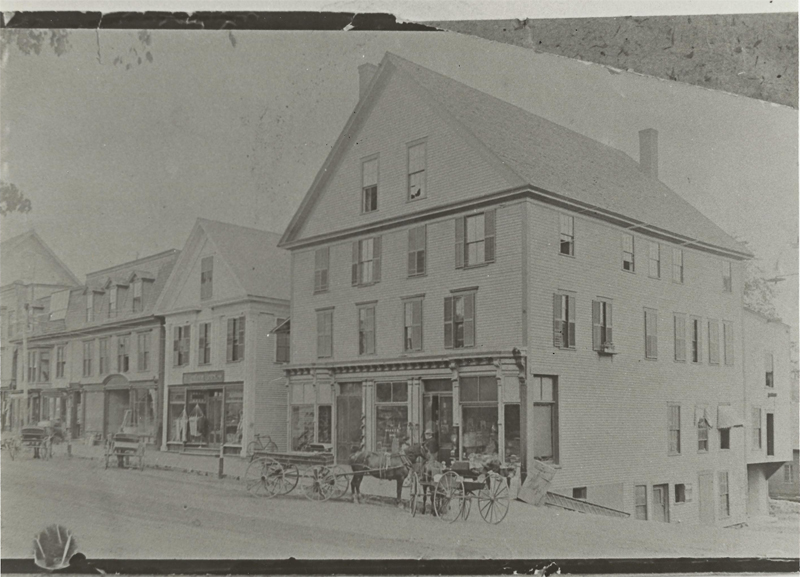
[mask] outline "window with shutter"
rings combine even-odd
[[[327,247],[315,250],[315,266],[314,289],[314,293],[324,292],[328,290],[329,262],[329,247]]]
[[[702,342],[701,338],[702,334],[702,326],[699,318],[692,318],[690,322],[691,350],[691,359],[693,363],[700,363],[702,360]]]
[[[381,277],[381,237],[379,236],[353,242],[353,255],[351,281],[354,286],[371,284],[379,282]]]
[[[426,274],[426,226],[424,225],[409,230],[408,239],[408,276],[418,276]]]
[[[669,454],[680,454],[681,450],[680,439],[680,405],[672,404],[668,406],[669,436]]]
[[[612,303],[605,301],[592,301],[592,320],[593,350],[600,351],[610,352],[614,350],[611,319],[612,321]]]
[[[474,291],[445,298],[444,324],[445,342],[445,348],[459,348],[475,346],[475,319],[476,315],[475,296]]]
[[[358,312],[358,317],[359,321],[358,330],[359,354],[364,355],[375,354],[375,343],[376,339],[375,330],[375,304],[359,307]]]
[[[719,325],[717,321],[712,319],[708,321],[708,330],[709,364],[715,365],[719,364]]]
[[[733,324],[729,321],[724,321],[723,323],[724,361],[725,365],[733,365],[734,363],[733,331]]]
[[[650,241],[649,246],[649,276],[652,278],[660,278],[660,247],[659,243]]]
[[[496,260],[496,210],[488,210],[483,213],[455,218],[455,225],[456,237],[455,248],[456,254],[455,259],[457,268],[482,265]]]
[[[404,301],[404,351],[418,351],[422,350],[422,310],[423,298],[408,299]]]
[[[575,325],[575,297],[567,294],[556,293],[554,296],[554,346],[561,348],[575,348],[576,344]]]
[[[657,314],[655,310],[645,309],[645,354],[646,358],[657,359]]]

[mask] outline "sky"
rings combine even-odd
[[[39,55],[25,55],[13,47],[5,53],[0,82],[0,178],[19,187],[34,205],[30,215],[11,215],[0,221],[0,238],[6,239],[33,227],[80,279],[88,272],[172,248],[182,248],[197,217],[215,219],[282,233],[357,103],[359,63],[378,63],[388,50],[616,148],[638,160],[638,130],[655,127],[659,133],[660,179],[730,234],[748,241],[764,269],[773,274],[797,273],[798,205],[798,115],[795,109],[730,94],[649,77],[452,33],[209,31],[152,31],[146,44],[135,30],[77,30],[69,32],[69,52],[59,57],[46,45]],[[797,318],[797,276],[779,285],[779,310],[785,318]]]

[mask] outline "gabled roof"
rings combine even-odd
[[[31,241],[38,244],[41,248],[53,261],[56,269],[66,277],[67,285],[80,286],[82,283],[50,248],[33,229],[29,231],[8,239],[0,244],[0,262],[10,260],[15,251],[27,242]],[[20,279],[11,279],[7,282],[4,277],[1,282],[6,285]]]
[[[506,102],[387,52],[364,95],[282,238],[281,245],[291,242],[300,231],[339,155],[362,120],[359,115],[369,115],[370,99],[375,98],[376,88],[388,75],[398,73],[414,82],[422,95],[436,104],[436,108],[460,124],[487,151],[529,186],[554,198],[571,201],[585,208],[597,208],[599,213],[627,217],[643,229],[669,233],[710,246],[748,256],[750,252],[666,185],[642,171],[639,164],[624,153]]]
[[[281,236],[276,233],[202,218],[198,218],[166,287],[156,307],[162,313],[182,283],[182,276],[187,274],[195,256],[195,248],[201,240],[204,235],[216,249],[220,257],[229,268],[244,295],[288,300],[290,296],[290,253],[276,246]]]

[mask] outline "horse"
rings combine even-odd
[[[434,495],[434,482],[433,484],[434,475],[441,474],[444,469],[443,464],[437,461],[434,454],[430,453],[426,459],[417,459],[413,465],[413,469],[418,475],[422,492],[422,501],[421,514],[425,515],[428,497],[430,494],[431,506],[431,515],[435,514]]]
[[[365,474],[381,479],[396,481],[396,505],[401,508],[402,504],[401,499],[403,484],[413,466],[414,462],[421,458],[427,459],[428,451],[424,444],[405,446],[405,450],[398,453],[380,453],[363,450],[354,452],[350,457],[349,463],[354,473],[350,485],[354,503],[360,503],[360,485]]]

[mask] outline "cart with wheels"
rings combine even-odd
[[[118,468],[130,468],[134,462],[140,471],[144,469],[144,456],[145,450],[144,443],[136,434],[122,433],[116,433],[106,442],[105,451],[105,468],[108,469],[113,459],[116,458]]]
[[[22,449],[31,449],[33,458],[38,459],[46,460],[52,457],[52,435],[47,426],[27,426],[22,428],[21,433],[20,445]]]
[[[290,493],[299,485],[305,496],[311,500],[322,501],[341,496],[347,489],[347,473],[339,467],[333,465],[333,454],[329,452],[284,452],[256,451],[246,471],[244,479],[246,490],[255,495],[271,497]]]

